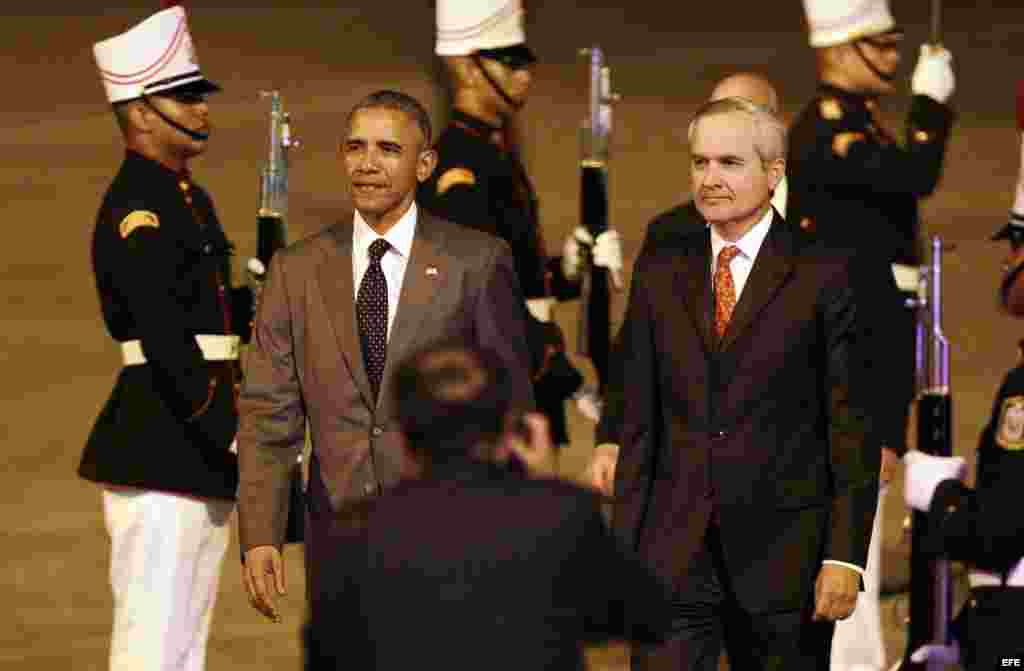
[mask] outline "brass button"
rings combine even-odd
[[[366,495],[371,495],[375,493],[376,487],[374,483],[368,482],[363,485],[363,490]]]
[[[913,140],[918,143],[928,143],[931,139],[931,135],[927,132],[923,130],[918,129],[913,132]]]
[[[374,426],[371,432],[373,436],[378,437],[383,434],[383,430],[382,428],[378,426]]]

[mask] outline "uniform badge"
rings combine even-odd
[[[836,121],[842,118],[843,112],[841,105],[835,98],[823,98],[819,104],[819,110],[822,117],[823,118],[830,121]]]
[[[462,184],[471,186],[477,182],[473,172],[465,168],[451,168],[442,174],[437,183],[437,194],[442,195],[447,191],[454,186]]]
[[[838,134],[834,137],[832,145],[833,151],[838,157],[842,158],[846,157],[852,144],[859,141],[864,141],[865,137],[864,133],[858,132],[844,132]]]
[[[1024,396],[1013,396],[1004,399],[1001,407],[998,426],[995,437],[996,443],[1007,450],[1019,450],[1024,449]]]
[[[152,212],[144,210],[135,210],[128,214],[121,222],[119,226],[119,230],[120,236],[124,239],[130,235],[132,231],[140,227],[148,227],[159,228],[159,218]]]

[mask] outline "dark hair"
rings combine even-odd
[[[426,455],[433,463],[480,456],[476,451],[496,444],[503,432],[510,407],[508,371],[496,353],[453,342],[429,347],[413,355],[400,365],[395,374],[394,393],[399,424],[412,450]]]
[[[391,90],[380,90],[368,95],[354,105],[350,111],[346,120],[346,128],[350,128],[352,119],[358,111],[372,109],[388,109],[402,112],[409,116],[419,127],[424,136],[424,146],[430,146],[432,139],[432,130],[430,118],[426,110],[418,100],[402,92]]]

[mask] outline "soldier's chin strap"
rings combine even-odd
[[[867,56],[863,50],[862,45],[862,40],[857,40],[852,44],[862,61],[871,72],[881,80],[887,83],[892,83],[895,78],[893,74],[887,74],[882,72]]]
[[[523,105],[523,102],[517,102],[512,99],[504,89],[490,74],[483,64],[482,59],[479,54],[474,53],[471,57],[490,85],[509,106],[516,110],[520,109]]]
[[[209,133],[203,133],[188,128],[174,121],[164,113],[155,105],[151,101],[149,97],[144,95],[142,99],[150,109],[156,113],[163,121],[173,128],[193,139],[197,141],[206,141],[209,137]]]

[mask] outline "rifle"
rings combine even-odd
[[[260,192],[260,200],[257,218],[257,258],[263,266],[262,271],[253,273],[262,280],[273,254],[287,244],[287,230],[285,220],[287,213],[288,185],[288,153],[290,149],[299,145],[298,141],[291,137],[290,116],[284,112],[279,91],[260,91],[261,97],[269,97],[271,101],[269,154],[268,162],[261,171]]]
[[[943,244],[938,235],[931,238],[931,263],[919,268],[918,297],[910,301],[917,312],[915,357],[917,384],[917,450],[936,456],[952,456],[952,404],[949,385],[949,343],[942,329],[941,275]],[[933,555],[926,548],[927,513],[914,511],[911,516],[910,607],[906,653],[899,665],[900,671],[936,671],[958,662],[958,650],[950,635],[952,596],[949,560]]]
[[[589,112],[581,127],[581,198],[580,215],[581,223],[594,239],[608,229],[607,163],[609,155],[609,141],[612,122],[612,103],[618,100],[619,96],[611,93],[610,68],[604,64],[603,50],[597,45],[580,51],[581,55],[589,56]],[[610,342],[610,302],[609,279],[616,289],[621,288],[621,278],[616,274],[610,278],[607,270],[593,265],[590,252],[584,251],[581,293],[581,314],[577,348],[579,353],[589,358],[597,372],[600,397],[604,393],[608,378]]]
[[[280,92],[274,91],[260,91],[260,96],[271,100],[269,154],[267,163],[261,171],[259,208],[257,214],[257,256],[249,260],[247,267],[251,282],[256,288],[258,294],[273,255],[287,244],[288,154],[290,149],[298,147],[300,143],[291,136],[290,117],[283,109]],[[302,459],[301,453],[293,469],[290,490],[290,502],[285,543],[298,543],[303,541],[304,531],[304,503]],[[254,304],[254,310],[258,305],[258,299]]]

